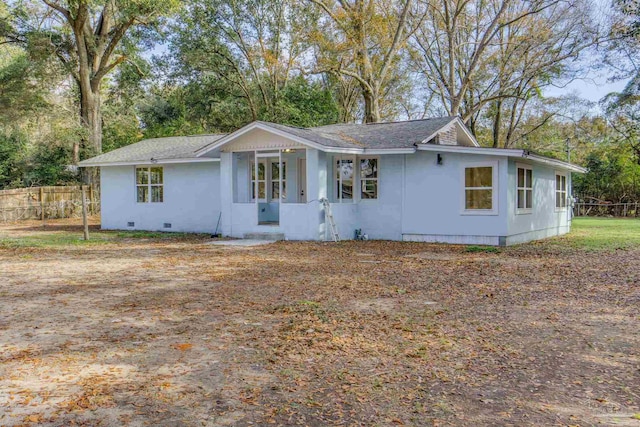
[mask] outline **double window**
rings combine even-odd
[[[379,171],[378,162],[378,158],[356,158],[353,156],[339,156],[335,158],[335,167],[334,178],[335,198],[337,202],[352,201],[357,197],[358,182],[360,187],[359,199],[378,199],[378,175]]]
[[[567,205],[567,175],[563,174],[556,173],[555,194],[555,205],[557,210],[566,209]]]
[[[136,167],[136,185],[137,203],[154,203],[163,202],[163,167]]]
[[[517,165],[516,201],[517,213],[529,213],[532,211],[533,195],[533,174],[531,166],[525,165]]]
[[[494,183],[496,177],[494,177],[494,170],[497,170],[497,165],[482,165],[465,167],[464,172],[464,211],[468,213],[491,214],[495,213],[496,205],[496,189]]]
[[[278,161],[271,161],[267,159],[259,159],[257,175],[256,174],[255,162],[251,161],[251,198],[255,201],[256,193],[256,185],[258,199],[262,201],[266,201],[267,189],[269,189],[269,195],[271,200],[278,200],[280,191],[279,180],[280,174]],[[282,199],[286,198],[286,162],[282,161]]]

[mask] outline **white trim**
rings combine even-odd
[[[464,123],[460,117],[456,117],[456,122],[457,122],[459,126],[472,142],[476,148],[481,146],[475,137]]]
[[[92,163],[83,161],[78,164],[79,167],[92,167],[115,166],[151,166],[161,164],[197,163],[212,162],[219,162],[221,158],[183,158],[179,159],[158,159],[154,161],[148,160],[113,162],[106,162]]]
[[[299,137],[287,132],[271,127],[268,123],[255,121],[216,141],[212,144],[201,149],[196,152],[196,156],[200,157],[209,152],[225,145],[231,141],[248,132],[255,129],[263,130],[288,139],[303,145],[322,151],[326,151],[331,150],[331,152],[350,154],[362,153],[363,149],[359,149],[335,147],[328,147],[304,138]],[[255,149],[250,150],[254,151]]]
[[[164,167],[156,165],[138,165],[133,167],[134,174],[135,196],[136,204],[153,204],[164,203],[164,188],[165,174]],[[161,171],[162,180],[161,183],[152,184],[151,179],[151,168],[159,168]],[[152,192],[153,187],[158,187],[162,188],[162,200],[153,202],[152,198],[153,190]],[[143,169],[146,171],[148,183],[144,184],[138,184],[138,169]],[[138,200],[138,188],[143,187],[147,189],[148,201],[142,201]]]
[[[457,127],[463,131],[466,136],[470,139],[474,147],[480,147],[480,145],[476,139],[473,135],[469,130],[460,117],[455,117],[455,118],[432,134],[427,137],[421,141],[421,144],[426,144],[432,139],[440,133],[449,129],[453,125],[457,125]],[[453,145],[459,147],[459,145]]]
[[[396,154],[412,154],[416,152],[416,148],[394,148],[392,149],[365,149],[359,154],[363,156],[385,155]]]
[[[574,164],[569,163],[559,160],[549,158],[525,152],[524,157],[536,162],[547,164],[563,168],[569,171],[579,173],[586,173],[587,169]]]
[[[357,190],[359,191],[357,176],[357,159],[356,155],[337,155],[332,157],[333,167],[332,165],[333,176],[331,182],[333,187],[333,191],[337,194],[333,194],[334,203],[356,203]],[[343,192],[342,187],[343,180],[340,168],[343,160],[352,162],[352,175],[351,179],[352,185],[352,195],[350,199],[344,199],[342,196]]]
[[[492,216],[499,215],[498,203],[499,199],[499,175],[498,171],[499,163],[498,161],[480,161],[476,162],[466,162],[461,164],[461,204],[460,215],[466,215],[479,216],[485,215]],[[492,167],[492,184],[491,188],[492,194],[492,209],[466,209],[466,191],[468,187],[466,187],[466,168],[478,168],[481,167]]]
[[[494,148],[476,147],[454,146],[427,144],[417,144],[417,151],[430,151],[448,153],[475,154],[480,154],[507,157],[517,157],[529,160],[533,162],[551,165],[565,169],[568,171],[580,173],[586,173],[587,169],[570,163],[533,154],[521,149],[510,149]]]
[[[516,215],[520,215],[531,214],[533,210],[534,190],[534,175],[533,166],[529,164],[516,162],[515,164],[516,168],[515,179],[515,203]],[[518,208],[518,194],[520,190],[523,190],[525,195],[525,208]],[[525,187],[519,187],[518,180],[518,169],[525,169],[524,181]],[[526,171],[531,169],[531,187],[526,187]],[[527,198],[526,193],[529,188],[531,191],[531,208],[526,208],[526,204]]]
[[[380,198],[380,156],[364,155],[360,155],[356,157],[356,168],[358,193],[358,202],[363,202],[365,203],[378,201]],[[376,160],[376,178],[365,178],[364,181],[376,181],[376,198],[362,198],[362,185],[363,179],[361,173],[361,160],[371,159]]]
[[[524,157],[524,150],[516,149],[506,149],[494,148],[476,147],[456,146],[425,144],[418,144],[416,148],[419,151],[432,151],[467,154],[479,154],[500,156],[507,157]]]

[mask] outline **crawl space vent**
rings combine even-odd
[[[164,223],[164,228],[166,228],[170,229],[172,226],[172,224],[170,223]]]
[[[129,227],[133,227],[135,226],[135,222],[127,222],[127,226]]]

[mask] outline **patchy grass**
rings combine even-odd
[[[38,248],[62,246],[71,246],[94,245],[105,243],[113,239],[104,234],[91,234],[89,241],[85,241],[82,234],[62,232],[63,233],[47,233],[45,229],[42,234],[38,234],[18,237],[14,236],[6,237],[0,236],[0,247],[9,248]]]
[[[209,236],[162,233],[93,232],[89,245],[79,241],[82,234],[79,225],[18,226],[0,227],[1,238],[24,243],[0,248],[0,426],[125,425],[301,425],[320,426],[343,425],[487,426],[618,425],[639,427],[640,377],[638,370],[640,274],[636,223],[576,219],[574,235],[490,252],[455,246],[376,241],[328,243],[280,242],[254,248],[209,246]]]
[[[496,253],[500,252],[500,249],[496,247],[490,246],[482,246],[472,245],[465,248],[465,252],[472,253]]]
[[[164,239],[205,238],[211,236],[208,234],[199,234],[175,232],[163,232],[141,231],[105,231],[102,233],[110,234],[114,234],[116,237],[124,239]]]
[[[148,240],[189,240],[209,238],[210,234],[200,234],[173,232],[127,231],[116,231],[100,230],[95,223],[91,228],[88,241],[84,240],[81,226],[77,225],[73,226],[66,225],[69,221],[63,222],[50,220],[48,225],[43,228],[40,223],[33,221],[29,223],[29,227],[22,227],[14,225],[10,227],[5,226],[5,231],[0,230],[0,248],[35,248],[58,247],[91,246],[131,239]],[[25,232],[11,233],[6,230],[15,231],[25,230]]]

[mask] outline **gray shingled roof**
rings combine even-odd
[[[443,117],[437,118],[396,122],[390,122],[363,124],[336,124],[310,128],[301,128],[265,122],[261,122],[270,127],[284,131],[327,147],[380,149],[413,148],[415,144],[419,143],[456,119],[456,117]]]
[[[302,128],[266,122],[258,122],[264,125],[316,143],[326,147],[365,149],[383,149],[414,148],[415,144],[420,143],[456,119],[454,116],[446,117],[398,122],[393,122],[362,124],[336,124],[310,128]]]
[[[135,162],[149,162],[152,158],[156,160],[164,160],[196,158],[195,152],[225,136],[224,134],[212,134],[210,135],[200,135],[157,138],[143,140],[137,143],[114,150],[81,162],[79,165],[83,166],[106,163]]]
[[[385,149],[412,148],[456,119],[456,117],[442,117],[437,118],[399,122],[395,122],[364,124],[337,124],[311,128],[302,128],[266,122],[261,122],[267,126],[316,143],[326,147],[366,149]],[[226,135],[220,134],[207,135],[185,136],[149,139],[115,150],[81,162],[79,166],[90,166],[100,164],[132,162],[147,162],[152,159],[163,160],[196,158],[196,152],[216,142]]]
[[[431,136],[448,124],[456,119],[456,117],[443,117],[437,118],[399,122],[376,123],[366,124],[337,124],[318,127],[309,129],[313,134],[335,140],[343,141],[359,148],[378,149],[412,148],[426,138]]]

